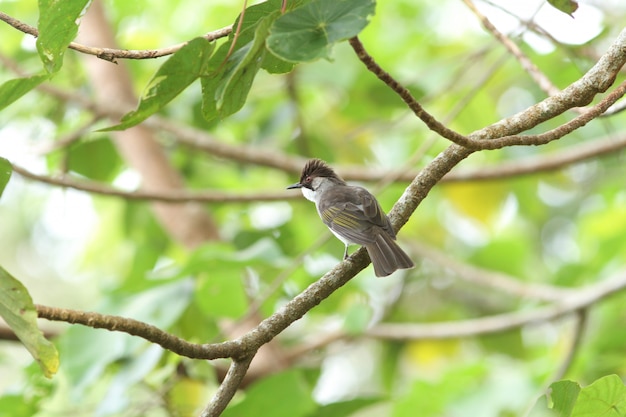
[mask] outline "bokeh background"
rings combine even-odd
[[[593,122],[562,139],[542,147],[519,147],[475,153],[432,191],[398,235],[401,246],[416,260],[417,268],[377,280],[370,267],[281,334],[224,415],[261,415],[392,416],[515,416],[527,414],[555,377],[572,379],[584,385],[608,374],[626,375],[625,293],[599,300],[579,314],[491,334],[445,338],[389,338],[367,333],[381,322],[420,323],[455,322],[511,312],[525,313],[624,273],[626,262],[626,203],[624,153],[619,146],[602,156],[520,175],[498,175],[498,169],[554,161],[589,144],[625,143],[626,126],[623,112]],[[230,339],[253,321],[268,316],[339,262],[344,248],[322,225],[313,206],[297,192],[273,199],[300,176],[294,170],[217,155],[182,142],[175,132],[147,126],[187,189],[258,197],[258,201],[214,201],[198,204],[215,234],[199,244],[173,235],[150,201],[91,193],[29,179],[15,172],[0,200],[0,265],[25,284],[36,303],[120,315],[143,320],[199,344]],[[450,144],[427,129],[389,89],[367,71],[346,42],[335,46],[331,59],[300,65],[284,76],[259,72],[243,110],[226,119],[208,122],[202,118],[199,82],[191,86],[159,113],[160,119],[181,128],[191,127],[217,142],[298,158],[319,157],[345,172],[418,172]],[[45,379],[24,348],[13,340],[0,340],[0,416],[139,416],[196,415],[217,387],[226,363],[189,360],[125,334],[41,321],[41,325],[60,350],[62,367],[52,380]],[[376,14],[359,38],[377,62],[411,91],[425,108],[449,127],[466,134],[505,118],[547,97],[542,89],[462,1],[399,1],[377,3]],[[60,179],[62,174],[129,192],[147,182],[111,133],[96,131],[113,123],[90,108],[89,102],[106,103],[108,84],[99,80],[82,54],[69,50],[62,69],[44,88],[30,93],[0,112],[0,156],[30,172]],[[543,1],[476,1],[477,8],[528,57],[558,89],[580,78],[616,38],[626,18],[623,1],[583,1],[571,18]],[[116,1],[101,2],[119,48],[156,50],[232,24],[244,4],[231,1]],[[33,37],[1,24],[0,82],[41,69]],[[164,59],[121,61],[138,96]],[[408,181],[357,182],[374,192],[387,211],[400,196]],[[36,27],[37,1],[0,2],[2,12]],[[551,129],[574,117],[570,112],[541,125],[531,134]],[[181,210],[170,221],[181,226],[190,220]],[[488,179],[471,179],[492,169],[496,174]]]

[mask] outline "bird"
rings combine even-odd
[[[355,244],[365,246],[373,265],[376,277],[382,277],[387,276],[399,269],[408,269],[414,267],[413,261],[396,243],[396,235],[388,217],[384,212],[377,200],[369,191],[362,187],[349,185],[324,161],[320,159],[310,159],[303,168],[299,182],[287,187],[287,189],[301,189],[303,196],[307,199],[315,203],[319,215],[322,221],[339,240],[345,244],[344,261],[348,256],[348,245]]]

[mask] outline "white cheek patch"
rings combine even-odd
[[[314,191],[309,189],[310,188],[302,187],[301,190],[304,197],[310,201],[317,203],[316,194]]]

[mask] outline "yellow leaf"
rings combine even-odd
[[[446,184],[442,189],[446,197],[459,212],[485,224],[490,223],[498,214],[506,198],[509,191],[504,182],[465,182],[463,183]]]
[[[431,371],[439,369],[443,366],[450,362],[450,358],[456,356],[459,352],[459,344],[458,340],[452,339],[447,340],[426,340],[414,341],[408,344],[406,352],[409,361],[414,364],[416,369]]]

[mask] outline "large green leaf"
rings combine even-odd
[[[136,125],[161,109],[199,77],[205,73],[209,59],[216,44],[208,42],[205,38],[200,37],[192,40],[170,57],[158,70],[148,84],[136,110],[130,112],[123,117],[120,124],[104,129],[104,131],[115,130],[123,130]]]
[[[551,395],[554,410],[559,411],[559,417],[594,417],[598,416],[611,417],[623,417],[626,412],[626,387],[620,378],[616,375],[607,375],[595,381],[587,387],[581,388],[577,383],[570,381],[560,381],[551,385],[552,392]]]
[[[53,344],[46,340],[42,333],[37,326],[37,315],[35,307],[31,298],[25,287],[0,266],[0,315],[14,332],[34,358],[39,364],[46,377],[50,377],[57,372],[59,364],[59,359],[57,351]]]
[[[0,196],[1,196],[11,176],[12,172],[12,167],[10,162],[4,158],[0,157]]]
[[[3,109],[46,80],[50,76],[46,75],[34,75],[29,77],[13,79],[5,82],[0,86],[0,110]]]
[[[622,417],[626,415],[626,387],[618,375],[609,375],[601,378],[581,390],[574,408],[571,415],[573,417],[593,417],[597,416],[610,417]]]
[[[70,43],[76,37],[78,30],[78,19],[84,12],[89,0],[74,0],[70,1],[54,0],[39,0],[39,23],[38,25],[39,35],[36,42],[37,49],[46,69],[50,73],[56,73],[62,66],[64,53]]]
[[[245,102],[253,81],[260,67],[266,52],[265,43],[270,25],[278,16],[281,12],[277,11],[261,19],[256,26],[253,39],[227,57],[225,51],[231,48],[229,44],[223,44],[213,61],[211,67],[215,69],[213,73],[202,78],[203,102],[203,115],[208,121],[219,117],[224,118],[234,113],[242,108]],[[224,55],[226,61],[215,61]]]
[[[307,62],[322,58],[329,58],[332,47],[335,43],[354,37],[364,29],[369,22],[369,18],[375,13],[375,0],[314,0],[303,6],[285,14],[275,21],[270,30],[271,33],[267,40],[267,46],[270,51],[281,59],[291,62]]]

